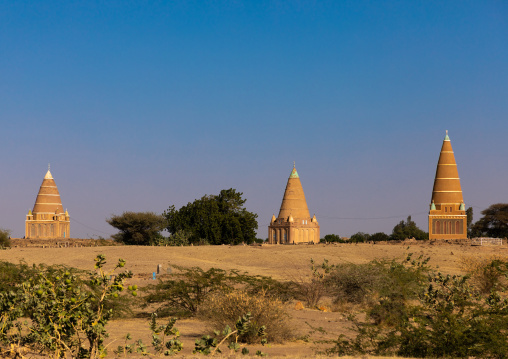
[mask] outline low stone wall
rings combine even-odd
[[[111,240],[80,239],[76,238],[71,238],[65,239],[61,238],[47,239],[31,239],[15,238],[11,238],[11,247],[21,247],[44,248],[57,248],[80,247],[112,246],[118,245],[122,245]]]

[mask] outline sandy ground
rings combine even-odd
[[[213,246],[191,247],[152,247],[130,246],[66,248],[26,248],[20,247],[0,251],[0,260],[15,263],[22,261],[29,263],[61,264],[84,269],[92,269],[94,264],[93,260],[97,254],[104,254],[108,261],[107,267],[112,268],[119,257],[127,261],[125,269],[133,271],[134,277],[129,284],[145,285],[154,283],[151,274],[157,270],[157,265],[161,263],[164,273],[170,265],[189,266],[197,266],[206,269],[214,267],[244,271],[252,275],[263,275],[285,280],[301,277],[309,273],[309,265],[311,257],[319,264],[326,258],[331,264],[344,263],[365,263],[375,259],[403,258],[409,253],[431,257],[429,264],[445,273],[461,274],[460,265],[462,259],[468,257],[489,257],[493,255],[508,256],[508,246],[434,245],[427,243],[406,245],[372,244],[305,245],[285,246],[270,245],[256,246]],[[301,339],[281,345],[272,345],[268,348],[252,347],[251,354],[259,349],[273,356],[304,357],[314,357],[315,349],[327,347],[313,343],[316,339],[335,338],[342,333],[347,333],[349,325],[345,319],[345,314],[337,312],[323,312],[313,309],[294,310],[294,304],[289,304],[288,308],[298,336],[302,338],[312,332],[312,328],[322,327],[327,334],[313,333],[308,341]],[[110,333],[110,352],[119,345],[123,345],[125,334],[130,333],[134,339],[142,339],[145,344],[150,344],[149,330],[147,317],[112,321],[108,329]],[[194,319],[185,319],[177,322],[185,347],[183,354],[191,357],[195,339],[206,333],[207,329],[204,323]]]

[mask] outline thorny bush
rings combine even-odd
[[[172,266],[176,270],[167,278],[159,279],[159,283],[143,288],[148,293],[144,298],[145,306],[157,304],[156,313],[160,316],[168,316],[175,315],[181,317],[191,316],[195,315],[206,299],[216,293],[228,293],[234,290],[242,289],[251,294],[263,293],[263,295],[286,301],[294,297],[293,287],[291,283],[281,283],[269,277],[261,276],[251,276],[234,270],[228,271],[216,268],[211,268],[206,271],[198,267],[189,267]]]

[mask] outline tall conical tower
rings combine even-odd
[[[441,150],[438,162],[432,195],[429,214],[429,239],[467,239],[467,219],[457,167],[454,154],[448,134],[446,130],[446,135]]]
[[[49,238],[69,238],[70,234],[70,218],[68,212],[63,210],[59,192],[48,165],[48,170],[40,187],[33,209],[29,211],[26,217],[25,228],[25,238],[30,239]]]
[[[273,244],[315,243],[320,241],[320,228],[315,215],[311,219],[300,179],[294,165],[287,183],[279,213],[277,218],[273,214],[268,230],[268,243]]]

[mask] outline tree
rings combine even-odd
[[[320,241],[320,242],[325,243],[334,243],[334,242],[338,243],[342,243],[346,242],[342,239],[341,239],[339,235],[333,234],[326,234]]]
[[[383,241],[387,241],[391,238],[388,235],[383,232],[379,232],[372,234],[369,239],[369,240],[374,242]]]
[[[423,231],[417,227],[415,221],[412,221],[411,216],[408,216],[406,221],[401,221],[393,228],[392,233],[390,237],[391,240],[397,240],[401,241],[410,238],[414,238],[417,240],[421,240],[428,239],[428,233]]]
[[[10,232],[9,230],[1,229],[0,227],[0,248],[10,247],[11,246],[10,237]]]
[[[370,235],[366,233],[362,232],[357,232],[351,236],[349,241],[353,243],[361,243],[366,242],[370,240]]]
[[[473,219],[473,209],[472,207],[468,207],[466,211],[467,221],[467,228],[470,229]]]
[[[242,198],[243,193],[239,192],[232,188],[225,190],[221,190],[219,195],[206,195],[176,210],[174,205],[170,206],[164,213],[167,223],[167,230],[172,234],[182,230],[190,234],[189,243],[229,244],[238,244],[242,242],[251,243],[255,241],[256,237],[255,231],[258,227],[257,219],[257,214],[252,213],[243,208],[246,200]]]
[[[150,212],[125,212],[121,215],[114,215],[110,218],[106,220],[109,224],[118,229],[120,232],[112,236],[117,241],[125,244],[134,245],[152,245],[157,244],[158,239],[162,237],[160,233],[164,227],[165,221],[163,216]]]
[[[476,236],[485,236],[499,238],[504,238],[508,237],[508,203],[498,203],[492,205],[486,209],[481,212],[483,217],[472,226],[472,233]]]

